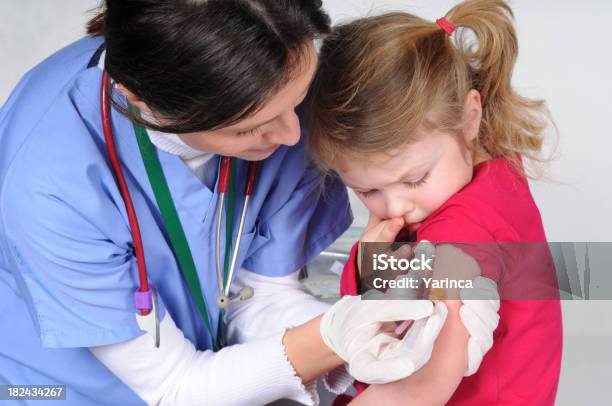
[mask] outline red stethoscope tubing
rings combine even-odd
[[[105,69],[102,76],[101,97],[101,115],[106,148],[127,213],[133,239],[137,261],[139,277],[139,292],[149,292],[148,277],[145,260],[143,244],[137,217],[131,197],[123,174],[113,138],[111,124],[110,84],[110,80]],[[149,314],[151,309],[141,308],[140,312],[143,316]]]
[[[228,191],[228,187],[230,179],[230,171],[232,157],[224,156],[221,161],[220,168],[220,173],[218,185],[218,193],[225,193]],[[254,192],[257,174],[257,162],[253,161],[249,163],[247,175],[247,181],[244,194],[247,196],[251,196]]]
[[[139,278],[139,292],[146,293],[150,292],[143,245],[140,230],[136,213],[126,181],[122,171],[112,132],[111,113],[111,86],[110,79],[106,71],[107,70],[103,70],[100,96],[101,108],[101,116],[106,147],[109,158],[127,213],[132,235],[137,262]],[[231,157],[224,156],[221,161],[219,179],[219,192],[225,194],[227,191],[230,179],[231,165]],[[248,202],[248,198],[253,194],[255,187],[257,171],[257,162],[249,162],[247,178],[245,189],[246,202]],[[152,308],[138,308],[141,315],[145,316],[149,314]]]

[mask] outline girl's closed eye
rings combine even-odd
[[[411,189],[417,188],[425,184],[428,179],[430,172],[427,172],[426,174],[421,177],[418,181],[412,182],[403,182],[404,185]],[[354,190],[355,193],[365,198],[371,197],[379,191],[378,189],[373,189],[366,191]]]
[[[412,189],[417,188],[425,184],[429,176],[430,172],[428,172],[417,181],[415,182],[403,182],[408,188]]]

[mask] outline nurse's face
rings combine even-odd
[[[281,145],[291,146],[296,144],[300,137],[300,124],[295,109],[305,98],[317,67],[318,57],[313,42],[309,42],[304,47],[305,54],[291,80],[281,89],[267,100],[256,113],[232,125],[215,130],[182,134],[178,135],[182,141],[193,148],[204,151],[226,156],[233,156],[250,161],[259,161],[267,158]],[[140,109],[156,117],[158,122],[163,125],[164,121],[148,108],[149,107],[123,86],[119,85],[120,91],[125,94],[129,101]]]
[[[193,148],[226,156],[234,156],[251,161],[263,160],[268,157],[281,145],[294,146],[300,139],[300,124],[295,109],[304,99],[316,70],[318,58],[313,43],[308,43],[307,48],[307,54],[300,66],[300,71],[282,88],[275,94],[254,114],[232,125],[213,131],[183,134],[178,135],[184,142]]]

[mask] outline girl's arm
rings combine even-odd
[[[374,404],[374,402],[392,405],[443,405],[448,401],[458,386],[467,368],[467,350],[468,334],[459,317],[460,300],[445,300],[448,310],[448,315],[444,326],[436,341],[430,360],[423,367],[407,378],[392,383],[381,385],[371,385],[350,404],[356,406]]]
[[[375,401],[387,404],[434,405],[443,405],[449,400],[463,377],[468,365],[467,346],[469,335],[461,320],[459,310],[462,306],[458,289],[444,290],[445,302],[448,309],[448,315],[444,326],[436,340],[430,360],[420,369],[405,379],[383,385],[372,385],[353,401],[351,405],[371,404]],[[480,269],[477,262],[473,258],[454,246],[449,244],[437,245],[434,267],[433,279],[472,279],[480,275]]]

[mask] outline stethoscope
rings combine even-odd
[[[110,98],[111,82],[106,70],[103,70],[102,82],[100,95],[101,101],[101,116],[106,147],[111,164],[127,213],[133,239],[139,277],[139,287],[135,293],[135,303],[138,310],[137,319],[139,326],[153,336],[156,347],[159,347],[159,318],[157,294],[155,287],[149,285],[141,234],[133,202],[124,177],[115,145],[111,125],[111,103]],[[216,303],[222,313],[233,301],[250,299],[254,294],[254,289],[248,286],[242,288],[236,296],[230,298],[229,291],[235,269],[250,198],[254,192],[257,174],[257,162],[249,162],[247,180],[244,193],[245,197],[242,209],[236,242],[232,252],[227,279],[222,271],[220,247],[223,211],[230,184],[233,158],[225,156],[221,159],[218,183],[219,198],[217,204],[215,252],[217,281],[219,293]],[[202,315],[207,325],[214,347],[215,342],[205,304],[203,304]],[[197,277],[186,278],[189,285],[195,278],[196,289],[201,291]],[[229,222],[229,231],[233,228],[233,221],[230,217],[225,223]],[[229,247],[227,243],[226,254]],[[231,232],[229,242],[231,244]]]

